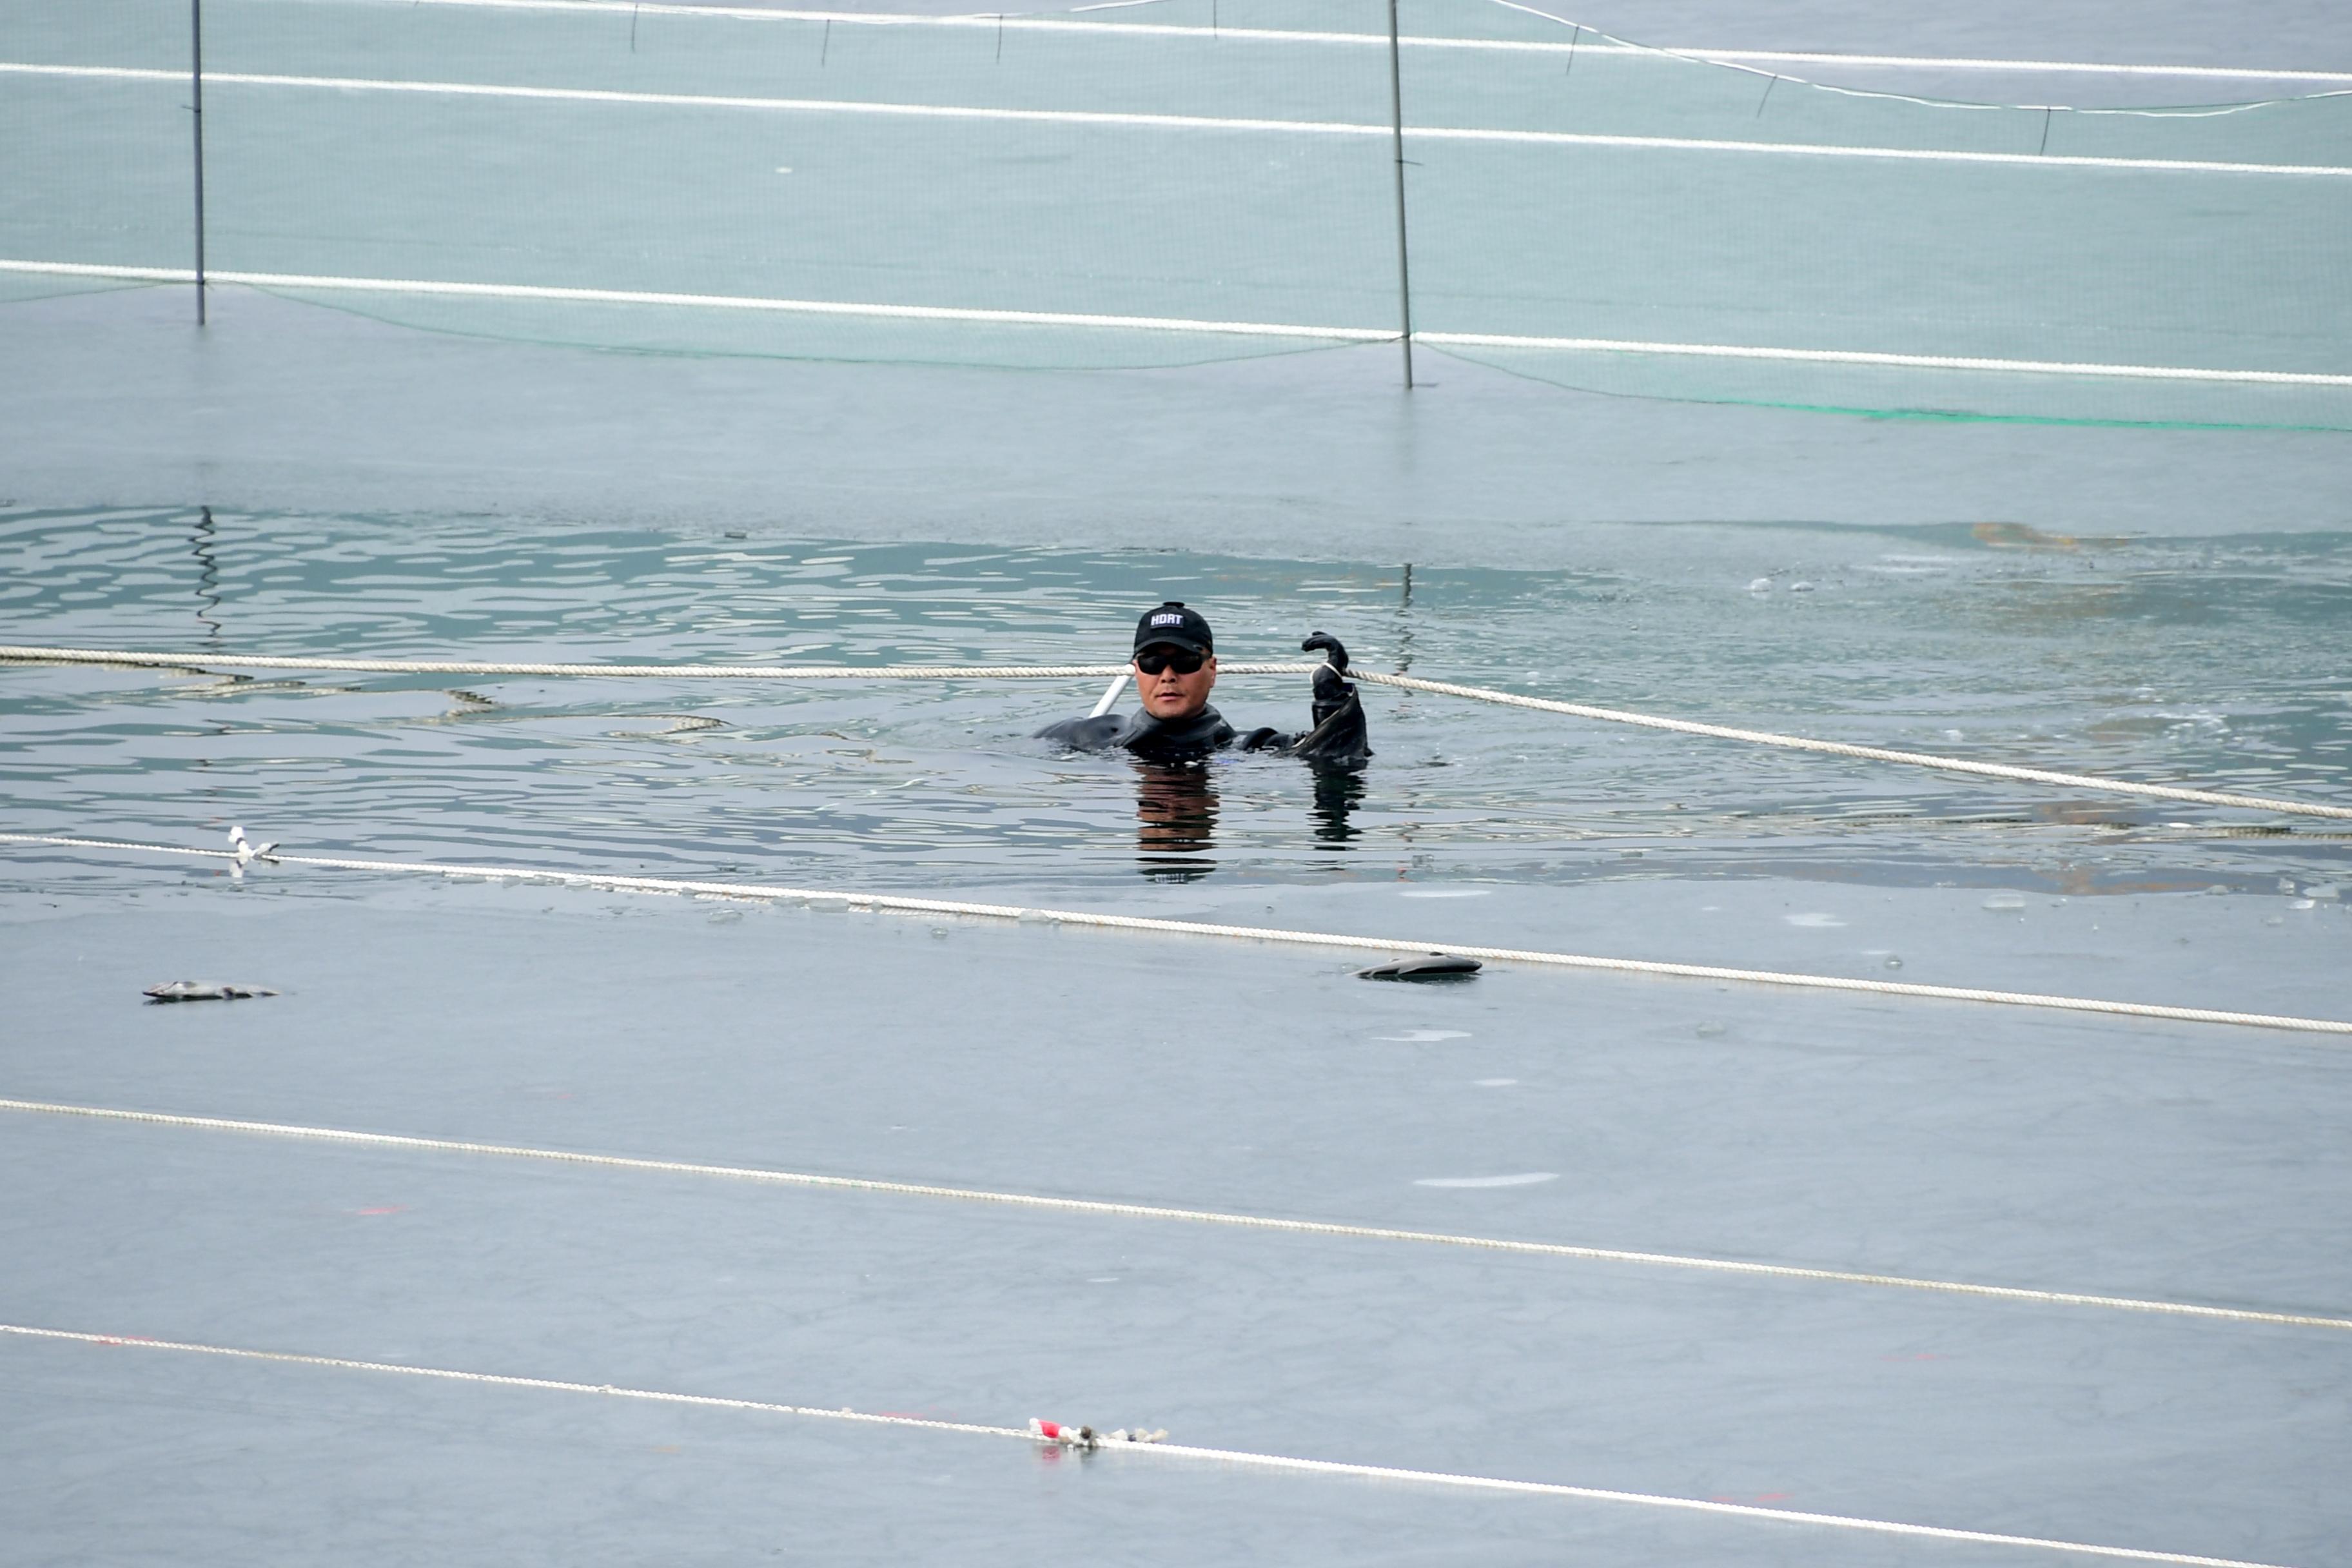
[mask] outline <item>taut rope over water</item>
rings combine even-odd
[[[815,680],[856,679],[1097,679],[1119,676],[1124,665],[1003,666],[816,666],[704,664],[618,664],[239,656],[0,645],[0,661],[107,665],[190,669],[309,670],[373,674],[497,675],[634,679]],[[1863,745],[1683,720],[1350,668],[1349,677],[1361,682],[1665,731],[2091,792],[2352,821],[2352,807],[2139,782]],[[1221,673],[1239,676],[1308,674],[1320,666],[1300,661],[1221,664]]]

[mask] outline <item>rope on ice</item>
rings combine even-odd
[[[1139,1204],[648,1158],[45,1101],[0,1099],[0,1110],[382,1149],[542,1162],[624,1171],[709,1177],[765,1184],[1001,1205],[1017,1209],[1109,1218],[1157,1220],[1276,1233],[1453,1247],[1583,1261],[1665,1268],[1730,1276],[1914,1290],[2032,1305],[2097,1309],[2232,1322],[2352,1331],[2352,1319],[2163,1300],[2139,1299],[1741,1260],[1434,1232]]]
[[[1747,1521],[1815,1526],[1875,1534],[2026,1548],[2195,1568],[2280,1568],[2277,1564],[1699,1500],[1672,1496],[1129,1439],[1098,1446],[1102,1450],[1309,1474],[1639,1506]],[[0,1334],[40,1341],[210,1356],[238,1361],[402,1376],[520,1390],[596,1395],[643,1402],[1035,1442],[1046,1439],[1041,1430],[671,1392],[616,1385],[5,1323],[0,1323]]]
[[[2352,1035],[2350,1021],[1910,983],[1289,930],[874,893],[516,867],[278,854],[257,857],[245,846],[227,850],[71,837],[0,833],[0,842],[226,859],[238,871],[252,862],[373,872],[524,881],[611,889],[803,902],[813,906],[943,915],[1232,939],[1384,953],[1445,953],[1502,963],[1948,1001],[1981,1003],[2131,1017]]]

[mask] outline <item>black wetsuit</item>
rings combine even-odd
[[[1060,721],[1035,732],[1035,737],[1082,751],[1097,752],[1121,748],[1143,762],[1188,763],[1225,749],[1289,755],[1345,768],[1360,767],[1371,755],[1365,716],[1354,684],[1345,679],[1339,668],[1328,664],[1315,670],[1311,728],[1297,733],[1283,733],[1268,726],[1239,732],[1212,706],[1186,718],[1163,721],[1143,712],[1131,717],[1114,714]]]

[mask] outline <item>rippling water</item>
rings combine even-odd
[[[1994,760],[2352,802],[2352,687],[2341,636],[2352,620],[2352,535],[2247,536],[2182,542],[2063,539],[2009,525],[1883,531],[1653,529],[1570,573],[1222,558],[1163,549],[991,552],[677,531],[608,531],[471,516],[434,519],[0,510],[0,631],[7,641],[223,652],[628,661],[1115,662],[1139,608],[1180,596],[1211,614],[1227,659],[1293,658],[1306,631],[1336,632],[1368,667],[1697,718]],[[2340,878],[2352,836],[2189,808],[2142,805],[1748,748],[1368,688],[1377,758],[1358,778],[1318,777],[1292,761],[1238,757],[1177,775],[1053,752],[1026,735],[1098,696],[1092,683],[745,683],[409,678],[231,679],[138,670],[17,666],[0,669],[0,769],[13,827],[214,844],[232,821],[302,849],[790,879],[846,887],[1134,886],[1139,878],[1512,879],[1741,875],[2100,890],[2277,886]],[[1304,679],[1233,679],[1217,701],[1239,723],[1299,723]],[[153,875],[153,867],[89,870],[89,887]]]

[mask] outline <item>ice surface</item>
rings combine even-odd
[[[0,331],[0,629],[10,640],[309,652],[864,661],[1113,658],[1123,618],[1180,583],[1255,657],[1328,624],[1375,667],[1920,749],[2352,799],[2338,647],[2351,590],[2340,435],[1900,423],[1577,395],[1433,355],[1408,399],[1386,347],[1189,369],[1065,374],[623,355],[436,335],[230,289],[200,335],[185,291],[13,283]],[[2352,1315],[2352,1056],[2328,1037],[1495,966],[1465,988],[1356,985],[1348,952],[861,912],[843,895],[801,908],[145,860],[11,847],[0,860],[0,1096],[2331,1315]],[[0,1321],[1019,1426],[1032,1415],[1167,1426],[1178,1440],[2297,1563],[2346,1557],[2344,1334],[1572,1260],[0,1112]],[[5,826],[219,843],[233,822],[300,847],[799,882],[1408,938],[2350,1017],[2342,835],[1647,736],[1375,693],[1376,764],[1350,795],[1286,765],[1215,770],[1171,842],[1131,769],[1025,748],[1025,730],[1094,697],[1076,688],[734,689],[601,682],[269,679],[28,668],[0,671]],[[0,1344],[0,1540],[28,1563],[972,1561],[2014,1565],[2020,1553],[1538,1499],[1494,1499],[552,1394],[13,1340]],[[1584,23],[1671,44],[2352,68],[2340,6],[1912,6],[1653,0],[1581,11]],[[1854,83],[2085,102],[2147,98],[2147,79],[1877,72]],[[141,988],[176,973],[244,975],[283,993],[262,1007],[145,1007]],[[1297,712],[1302,690],[1235,684],[1233,710]]]
[[[1469,991],[1355,986],[1341,955],[1009,925],[958,924],[760,908],[717,926],[695,901],[468,886],[389,890],[359,903],[291,877],[53,909],[11,895],[5,948],[15,990],[5,1087],[18,1097],[2234,1304],[2341,1310],[2347,1055],[2325,1039],[1497,969]],[[5,1114],[10,1321],[1015,1425],[1034,1414],[1165,1426],[1183,1442],[1542,1479],[2292,1562],[2325,1559],[2342,1539],[2335,1481],[2347,1363],[2334,1334],[1184,1226]],[[308,1369],[213,1368],[125,1349],[9,1345],[4,1371],[26,1474],[58,1479],[0,1504],[12,1540],[153,1561],[231,1533],[268,1538],[260,1560],[302,1561],[331,1540],[432,1541],[452,1561],[633,1549],[664,1532],[714,1552],[761,1540],[844,1561],[952,1556],[958,1530],[1045,1544],[1141,1531],[1185,1554],[1276,1550],[1287,1561],[1594,1560],[1971,1561],[1964,1555],[1522,1499],[1507,1509],[1389,1489],[1101,1464],[1061,1470],[988,1440],[806,1430],[777,1418],[615,1410],[572,1396],[419,1387]],[[1665,945],[1691,889],[1654,883],[1514,890],[1444,908],[1464,931],[1508,922],[1532,942],[1605,928],[1622,944]],[[1935,933],[1952,970],[2016,975],[2017,950],[1964,892],[1923,890],[1877,921]],[[142,1009],[135,983],[157,962],[267,973],[286,993],[266,1009]],[[1755,962],[1850,934],[1786,927],[1759,884],[1713,888],[1716,956]],[[1253,889],[1282,921],[1377,928],[1416,908],[1378,889]],[[2043,932],[2043,963],[2123,992],[2156,991],[2184,949],[2080,952]],[[2161,929],[2219,934],[2243,900],[2193,898],[2166,912]],[[1535,1185],[1436,1190],[1428,1176],[1558,1172]],[[2271,995],[2319,978],[2290,966],[2236,984]],[[444,1497],[448,1524],[416,1520],[400,1500],[422,1487]],[[1467,1039],[1382,1039],[1458,1020]],[[1213,910],[1209,884],[1164,893]]]

